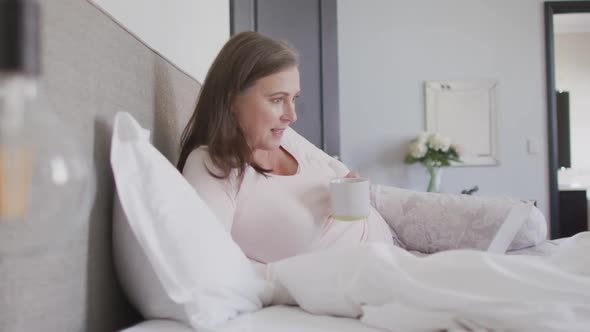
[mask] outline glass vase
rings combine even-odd
[[[440,192],[441,175],[442,171],[441,167],[440,167],[430,166],[432,167],[427,167],[428,172],[430,176],[429,183],[428,182],[427,192]]]

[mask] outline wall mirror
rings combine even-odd
[[[427,81],[425,85],[426,103],[426,132],[437,132],[452,138],[453,142],[459,145],[462,153],[461,158],[464,162],[452,164],[456,166],[472,166],[499,165],[497,139],[497,133],[495,93],[497,82],[493,81]]]

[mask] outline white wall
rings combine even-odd
[[[572,168],[578,170],[590,170],[590,153],[588,153],[588,144],[590,141],[590,32],[584,33],[555,34],[555,52],[556,86],[558,90],[570,92],[570,114],[571,146]],[[590,21],[590,14],[587,19]]]
[[[167,59],[177,67],[201,83],[203,83],[207,71],[218,52],[229,37],[230,22],[229,17],[229,1],[208,0],[89,0],[149,47]]]
[[[548,186],[543,6],[542,0],[418,0],[410,1],[368,0],[338,0],[341,131],[342,158],[350,167],[371,178],[373,182],[414,189],[425,190],[428,176],[419,165],[408,166],[403,163],[406,143],[424,128],[424,80],[468,80],[489,79],[498,81],[497,96],[499,151],[501,165],[496,167],[445,168],[442,181],[442,191],[455,193],[477,184],[480,188],[479,194],[506,194],[517,197],[537,200],[542,211],[548,216]],[[527,138],[535,140],[540,146],[540,154],[527,154]]]

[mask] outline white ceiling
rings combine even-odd
[[[569,33],[590,32],[590,13],[573,13],[571,14],[556,14],[553,16],[554,26],[554,33]]]

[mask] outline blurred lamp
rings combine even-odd
[[[72,136],[56,115],[40,105],[37,100],[37,85],[40,72],[40,7],[35,0],[0,0],[0,256],[38,251],[55,242],[64,242],[77,226],[87,219],[94,198],[95,186],[91,163],[78,145],[78,141]]]

